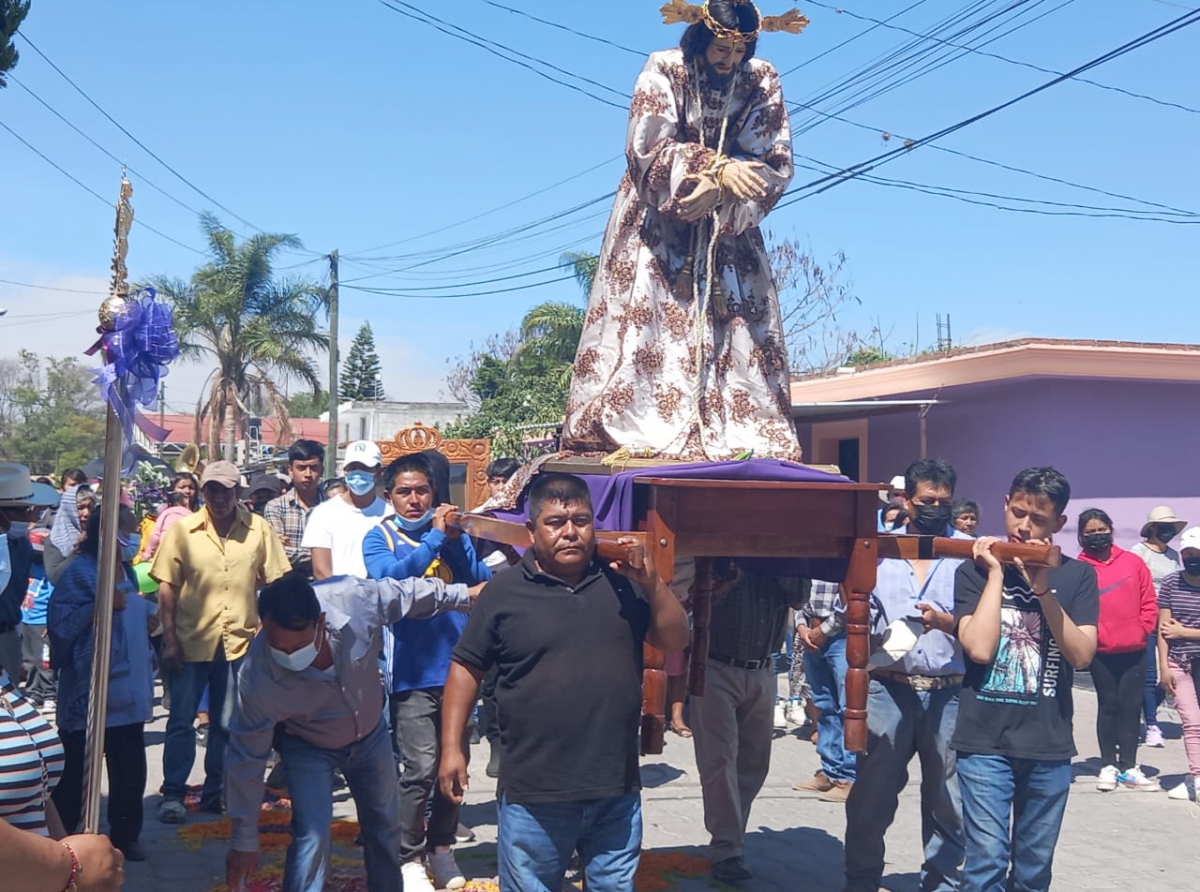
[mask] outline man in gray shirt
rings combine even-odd
[[[258,863],[258,818],[263,797],[265,768],[272,748],[279,749],[286,767],[293,811],[293,840],[287,852],[283,892],[321,892],[329,866],[334,772],[341,769],[355,801],[364,835],[368,892],[401,892],[400,827],[397,775],[390,739],[382,719],[383,695],[379,672],[381,629],[406,617],[421,619],[451,610],[468,611],[481,586],[448,585],[437,579],[365,580],[341,575],[312,585],[300,575],[289,575],[261,590],[258,609],[263,624],[242,665],[226,763],[226,808],[233,825],[226,865],[228,886],[233,890],[249,878]]]

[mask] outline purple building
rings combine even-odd
[[[1200,345],[1025,339],[898,360],[794,380],[791,386],[793,408],[806,462],[836,465],[851,479],[887,482],[917,457],[944,457],[958,470],[957,497],[975,499],[981,506],[980,534],[1003,535],[1002,500],[1015,473],[1028,466],[1052,465],[1066,474],[1073,490],[1067,525],[1057,539],[1068,554],[1076,555],[1075,520],[1082,509],[1099,506],[1113,516],[1116,542],[1124,548],[1134,543],[1150,507],[1166,503],[1191,525],[1200,521]]]

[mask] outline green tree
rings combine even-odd
[[[578,282],[586,300],[590,294],[599,266],[599,256],[593,253],[572,251],[561,254],[559,261],[560,267],[571,271]]]
[[[0,89],[8,86],[4,74],[16,67],[19,60],[19,54],[12,41],[30,8],[30,0],[0,0]]]
[[[208,443],[211,457],[223,431],[226,457],[233,457],[235,439],[243,433],[251,404],[269,407],[269,415],[277,419],[282,439],[290,438],[290,416],[280,383],[293,378],[317,392],[322,380],[314,355],[329,350],[328,333],[317,328],[316,314],[329,308],[327,291],[311,280],[296,278],[280,279],[273,274],[272,261],[279,250],[301,248],[300,240],[292,235],[260,233],[241,243],[213,215],[205,213],[200,218],[212,260],[194,272],[189,282],[161,275],[149,281],[173,305],[183,358],[215,362],[208,387],[197,403],[194,441]],[[207,436],[201,429],[207,421]]]
[[[369,322],[363,322],[355,337],[343,368],[339,385],[339,398],[348,401],[378,401],[386,398],[383,387],[381,373],[381,364],[376,348],[372,329]]]
[[[288,414],[292,418],[317,418],[322,412],[329,411],[329,401],[328,394],[318,391],[303,391],[290,396],[287,401]]]
[[[6,363],[5,372],[13,375],[7,378],[2,398],[5,404],[5,429],[0,440],[0,451],[6,459],[28,465],[34,474],[56,474],[69,467],[84,465],[101,452],[104,436],[104,408],[90,372],[73,357],[42,359],[34,353],[22,350],[15,361]]]
[[[466,380],[465,394],[459,394],[476,410],[443,432],[448,436],[468,438],[492,438],[494,454],[529,455],[523,441],[543,433],[551,433],[562,423],[569,391],[572,367],[585,315],[583,309],[569,304],[552,302],[535,306],[524,318],[515,345],[511,337],[491,338],[486,348],[461,361],[451,373],[451,380]]]

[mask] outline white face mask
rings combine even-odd
[[[270,651],[273,658],[281,667],[293,672],[300,672],[310,667],[318,655],[320,648],[317,642],[320,638],[322,622],[318,621],[318,625],[312,642],[304,647],[290,654],[272,647]]]

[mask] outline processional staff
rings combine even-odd
[[[86,352],[89,356],[101,350],[105,364],[97,371],[96,382],[106,406],[106,419],[98,576],[93,627],[94,643],[86,739],[83,823],[85,832],[99,832],[101,787],[111,654],[114,594],[118,574],[124,575],[118,552],[122,476],[133,469],[132,437],[134,424],[161,439],[166,432],[139,415],[138,406],[153,408],[159,392],[159,382],[179,350],[170,306],[159,300],[153,289],[147,288],[131,297],[126,264],[129,232],[133,222],[132,185],[123,173],[117,206],[110,292],[99,310],[99,340]]]

